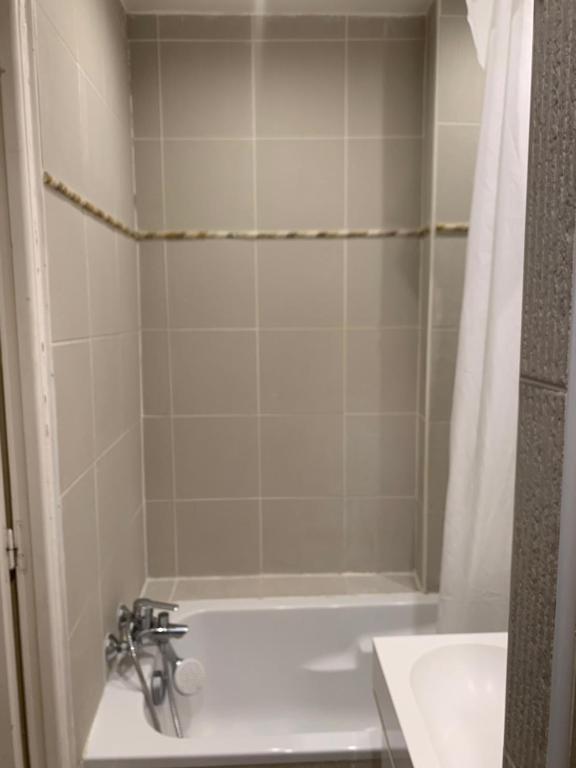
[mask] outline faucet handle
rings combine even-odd
[[[137,616],[141,615],[145,610],[172,611],[178,611],[180,605],[171,603],[154,600],[147,598],[137,598],[133,604],[133,614]]]

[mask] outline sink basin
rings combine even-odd
[[[501,768],[503,748],[507,637],[505,633],[496,634],[442,635],[383,638],[375,640],[374,688],[385,730],[396,727],[402,731],[406,748],[414,768]],[[394,756],[390,755],[390,763],[395,765]]]

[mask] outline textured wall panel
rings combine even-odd
[[[572,0],[536,0],[531,130],[523,312],[522,373],[510,620],[510,639],[504,765],[516,768],[545,768],[549,727],[552,662],[554,639],[562,474],[563,468],[565,391],[567,387],[571,310],[574,231],[576,216],[576,3]]]
[[[535,49],[532,102],[532,111],[523,320],[522,375],[560,386],[566,386],[573,242],[576,208],[576,5],[573,0],[535,0]]]
[[[546,761],[554,626],[564,438],[565,394],[522,382],[520,393],[520,428],[518,448],[516,498],[509,647],[505,749],[516,768],[544,768]]]

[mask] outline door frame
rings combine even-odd
[[[38,99],[35,60],[33,0],[0,0],[0,49],[6,57],[2,77],[2,99],[6,165],[6,190],[8,201],[11,251],[1,256],[0,330],[4,343],[5,373],[4,380],[14,525],[20,554],[17,572],[17,584],[29,754],[32,768],[73,768],[75,755],[63,550],[55,438],[55,421],[47,296]]]

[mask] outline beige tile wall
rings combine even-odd
[[[141,268],[147,516],[150,576],[413,570],[416,504],[420,244],[407,240],[383,242],[145,244],[141,250]],[[327,17],[133,17],[129,21],[134,109],[138,220],[141,227],[285,228],[289,227],[418,226],[420,219],[424,51],[424,20]]]
[[[466,237],[435,237],[426,240],[423,246],[421,303],[422,329],[421,357],[422,383],[419,407],[420,462],[418,485],[417,549],[416,568],[421,583],[427,590],[437,590],[439,583],[449,458],[449,443],[453,385],[458,343],[458,332],[465,269]],[[469,221],[475,161],[483,96],[483,72],[477,61],[466,14],[466,0],[442,0],[429,11],[427,22],[427,104],[425,120],[425,168],[423,194],[424,222],[465,222]]]
[[[116,606],[139,593],[145,578],[145,564],[140,384],[138,255],[135,244],[75,210],[48,190],[44,196],[53,369],[57,431],[56,441],[66,574],[72,696],[77,750],[79,757],[105,682],[102,636],[114,628]],[[42,162],[45,169],[128,223],[134,220],[129,74],[124,11],[116,0],[40,0],[36,5]]]

